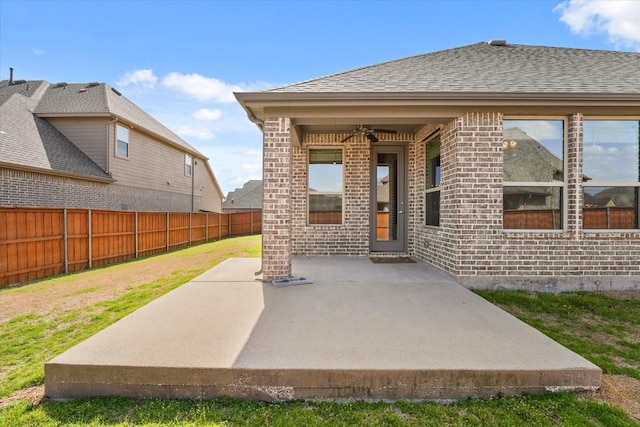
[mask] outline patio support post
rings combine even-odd
[[[263,249],[262,256],[263,280],[267,281],[291,277],[291,151],[290,118],[267,118],[264,123],[263,144],[264,163],[263,168],[263,202],[262,235]]]

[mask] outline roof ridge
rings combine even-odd
[[[256,186],[245,192],[241,192],[239,197],[236,199],[233,200],[240,200],[247,197],[257,191],[259,188],[260,187]],[[244,189],[244,186],[243,187]],[[234,192],[235,194],[235,191]]]

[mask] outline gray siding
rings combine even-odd
[[[123,158],[115,155],[115,124],[111,124],[110,128],[109,147],[110,158],[109,163],[110,172],[118,185],[143,188],[166,193],[173,193],[189,199],[187,210],[191,209],[191,198],[193,194],[194,210],[203,210],[221,212],[221,195],[217,190],[213,178],[209,172],[204,160],[193,156],[197,163],[193,168],[193,178],[185,175],[185,151],[156,139],[149,135],[141,132],[134,127],[129,131],[129,158]]]
[[[47,118],[47,120],[78,147],[90,158],[104,170],[108,170],[107,155],[108,120],[105,118]]]
[[[191,195],[192,182],[191,177],[185,176],[184,169],[184,158],[185,152],[151,137],[135,128],[130,129],[129,136],[129,158],[123,158],[115,155],[115,123],[110,128],[111,132],[109,149],[110,155],[110,172],[119,185],[147,188],[160,191],[164,191]]]

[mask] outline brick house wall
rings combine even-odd
[[[292,251],[294,255],[368,255],[369,251],[370,157],[369,144],[355,137],[344,143],[340,142],[346,135],[327,135],[306,135],[300,147],[295,147],[292,151],[292,162],[293,166],[292,177]],[[309,147],[341,147],[343,151],[343,208],[344,216],[342,225],[307,225],[307,176]]]
[[[0,206],[66,207],[89,208],[94,209],[150,211],[169,211],[178,212],[191,210],[191,196],[184,194],[145,189],[141,188],[89,181],[79,179],[4,168],[0,168]],[[197,212],[206,202],[197,194],[194,198],[194,207]]]
[[[460,283],[470,288],[513,288],[555,291],[574,289],[604,290],[611,289],[640,289],[640,231],[582,231],[582,114],[576,113],[567,117],[566,160],[566,225],[563,231],[521,231],[503,230],[503,114],[495,112],[469,112],[441,126],[441,206],[439,227],[425,226],[425,137],[438,126],[427,126],[415,135],[385,135],[385,141],[408,142],[408,252],[454,275]],[[263,264],[265,279],[290,277],[291,271],[290,257],[299,255],[369,256],[370,220],[370,142],[360,135],[341,143],[346,134],[305,134],[300,147],[291,145],[288,119],[265,120],[264,144],[265,176],[263,231]],[[343,148],[344,190],[344,216],[342,225],[307,225],[307,176],[309,147],[326,147],[339,146]]]
[[[582,217],[582,163],[582,114],[574,114],[568,119],[567,157],[567,223],[564,231],[557,232],[535,231],[504,231],[502,227],[502,113],[468,113],[446,125],[441,134],[442,181],[441,186],[441,227],[418,226],[416,236],[415,255],[454,274],[460,283],[471,288],[511,288],[556,291],[575,289],[596,290],[619,289],[640,289],[640,232],[636,231],[583,231],[581,227]]]

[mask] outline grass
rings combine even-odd
[[[203,401],[112,398],[81,399],[65,402],[42,402],[34,404],[21,400],[0,408],[0,425],[5,426],[256,426],[363,426],[630,426],[638,425],[623,410],[569,393],[556,393],[538,396],[498,397],[485,400],[472,399],[447,404],[428,402],[354,402],[342,403],[298,401],[272,404],[221,398]],[[150,258],[37,282],[24,287],[0,290],[0,295],[32,291],[65,282],[121,270],[125,273],[137,263],[206,258],[206,262],[199,261],[186,268],[177,268],[167,275],[133,286],[118,298],[102,300],[73,310],[58,310],[43,314],[27,313],[8,320],[0,325],[0,397],[43,383],[45,362],[152,300],[188,281],[229,256],[260,256],[260,236],[210,243]],[[493,292],[483,291],[478,293],[501,306],[612,373],[623,373],[637,378],[640,373],[638,331],[640,327],[640,300],[622,300],[599,294],[546,294],[506,291]],[[70,294],[90,294],[100,291],[91,285]]]
[[[0,397],[7,397],[17,390],[44,383],[44,363],[59,354],[169,291],[183,284],[227,258],[235,256],[260,256],[260,235],[246,238],[229,239],[190,248],[156,257],[154,261],[179,257],[187,258],[202,254],[210,254],[205,263],[185,271],[179,270],[175,271],[168,277],[162,277],[138,286],[132,286],[127,293],[118,298],[101,301],[89,306],[69,311],[55,310],[46,314],[29,314],[17,316],[0,325],[0,370],[5,375],[0,375]],[[4,293],[22,293],[32,289],[26,289],[32,286],[41,288],[45,285],[55,287],[58,283],[81,279],[83,275],[92,276],[129,268],[137,263],[152,262],[149,258],[89,271],[43,280],[27,286],[2,290],[0,296]],[[81,294],[82,290],[74,293]]]
[[[600,367],[604,373],[626,375],[640,380],[640,299],[632,299],[618,298],[595,292],[570,292],[561,294],[541,293],[526,291],[476,291],[479,295],[504,309]]]
[[[0,415],[0,421],[9,426],[40,426],[79,425],[106,426],[110,425],[129,426],[350,426],[573,426],[638,426],[620,410],[593,402],[580,400],[567,392],[552,395],[513,397],[501,397],[481,401],[473,399],[449,404],[426,402],[419,403],[402,401],[391,403],[378,402],[370,403],[360,401],[345,403],[292,402],[271,404],[257,403],[225,398],[197,402],[182,400],[161,401],[152,399],[138,400],[123,398],[100,398],[84,399],[68,402],[41,404],[31,408],[25,401],[12,405]]]

